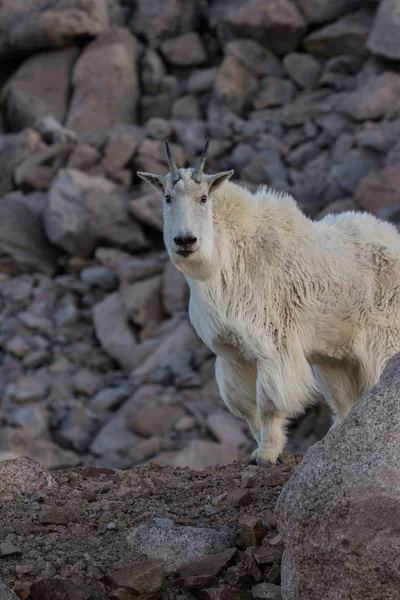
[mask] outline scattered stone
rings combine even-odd
[[[240,517],[238,522],[240,535],[242,540],[245,547],[249,547],[260,546],[262,541],[266,535],[267,531],[263,524],[261,520],[254,516],[244,514]]]
[[[45,525],[47,524],[60,525],[66,525],[66,524],[78,521],[79,517],[75,509],[71,506],[64,506],[55,508],[50,511],[40,515],[39,518],[40,522]]]
[[[233,546],[234,537],[233,530],[228,527],[222,527],[218,530],[201,527],[196,527],[175,525],[173,521],[165,518],[161,519],[158,518],[142,524],[129,533],[127,540],[132,549],[147,555],[149,559],[164,561],[167,573],[205,557],[227,550]]]
[[[102,383],[101,379],[98,375],[86,368],[82,368],[71,379],[72,388],[79,394],[83,394],[89,396],[93,396],[100,388]]]
[[[240,487],[232,490],[227,497],[227,501],[231,506],[238,507],[245,506],[251,503],[252,499],[251,492],[247,490]]]
[[[0,557],[4,557],[8,556],[17,555],[21,554],[21,551],[11,542],[5,541],[7,542],[0,543]]]
[[[178,573],[184,581],[185,586],[194,589],[204,588],[216,584],[216,578],[222,574],[233,562],[237,554],[236,548],[232,548],[217,554],[214,554],[186,564],[178,569]]]
[[[224,50],[227,55],[231,55],[240,61],[243,65],[257,76],[266,76],[270,75],[280,77],[285,73],[278,58],[273,52],[255,41],[250,39],[238,39],[230,41],[225,45]]]

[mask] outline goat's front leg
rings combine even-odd
[[[301,413],[304,406],[315,388],[315,383],[311,369],[304,356],[300,355],[296,360],[285,360],[285,356],[279,357],[279,361],[264,360],[258,362],[257,389],[257,407],[261,422],[261,438],[258,449],[253,453],[252,462],[261,465],[266,462],[276,463],[279,455],[283,450],[286,439],[285,426],[288,418],[293,417]]]

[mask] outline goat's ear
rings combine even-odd
[[[164,185],[164,177],[161,175],[153,174],[145,172],[137,172],[137,175],[142,179],[158,190],[164,193],[165,186]]]
[[[207,181],[209,185],[209,192],[211,192],[215,191],[215,190],[232,176],[234,172],[234,170],[230,170],[230,171],[221,172],[214,175],[207,175]]]

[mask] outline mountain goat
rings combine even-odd
[[[302,214],[291,195],[261,188],[254,194],[228,181],[234,171],[205,175],[204,168],[209,140],[195,169],[178,169],[166,142],[170,173],[165,176],[139,172],[140,177],[164,194],[164,240],[171,260],[185,276],[190,288],[189,317],[200,338],[217,355],[216,376],[221,396],[233,414],[246,420],[259,447],[251,457],[251,463],[275,462],[284,447],[286,419],[298,415],[312,399],[316,388],[321,390],[336,416],[334,425],[340,423],[359,398],[377,382],[387,362],[400,348],[400,237],[394,227],[367,214],[350,212],[338,215],[329,215],[319,222],[314,222]]]

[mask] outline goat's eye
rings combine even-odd
[[[201,200],[201,203],[205,204],[207,201],[207,196],[205,195],[203,195],[200,200]]]
[[[169,204],[171,203],[171,197],[170,195],[166,195],[165,198],[166,203]]]

